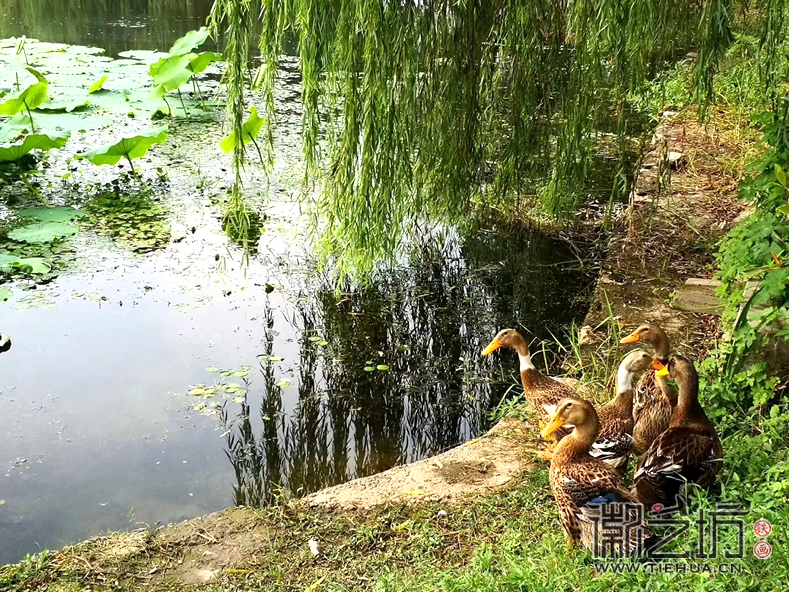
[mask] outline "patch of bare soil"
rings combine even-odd
[[[485,435],[435,457],[327,489],[286,506],[259,511],[247,508],[234,508],[162,528],[154,533],[144,530],[93,539],[57,552],[52,562],[57,574],[76,574],[79,581],[100,589],[139,590],[178,590],[199,589],[231,579],[243,580],[284,569],[272,561],[272,553],[287,567],[289,580],[298,580],[298,563],[312,570],[328,544],[336,550],[355,543],[349,539],[349,527],[389,520],[387,512],[401,508],[415,508],[429,502],[437,502],[451,514],[467,496],[481,496],[519,485],[519,476],[531,469],[534,450],[539,446],[536,427],[515,418],[505,418]],[[382,553],[395,553],[384,544]]]
[[[664,328],[672,339],[674,349],[700,359],[714,347],[720,334],[719,319],[714,315],[681,311],[671,306],[672,295],[690,278],[710,278],[715,274],[714,257],[717,242],[734,226],[745,206],[736,198],[740,174],[731,161],[744,150],[726,139],[726,121],[713,119],[706,125],[699,123],[694,116],[679,114],[666,119],[657,129],[649,151],[643,160],[629,209],[617,222],[585,325],[584,337],[587,345],[602,340],[610,308],[627,330],[645,322],[656,322]]]
[[[535,425],[532,430],[517,418],[505,418],[485,435],[437,456],[403,466],[396,467],[385,472],[332,487],[308,496],[306,500],[312,507],[347,508],[358,509],[393,503],[409,503],[427,500],[433,501],[456,502],[461,500],[464,496],[486,494],[511,484],[518,476],[530,468],[533,455],[526,452],[529,447],[533,450],[537,431]]]

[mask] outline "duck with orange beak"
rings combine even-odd
[[[714,483],[723,454],[722,445],[715,429],[698,401],[699,381],[693,362],[684,356],[676,355],[657,373],[659,377],[671,376],[679,386],[679,398],[670,420],[669,428],[656,439],[642,458],[639,467],[634,476],[634,489],[639,499],[650,507],[657,503],[667,507],[681,504],[686,483],[694,483],[703,488],[708,488]]]
[[[621,476],[613,467],[590,455],[592,445],[598,437],[600,424],[597,413],[592,405],[586,401],[575,398],[567,398],[559,402],[553,415],[541,434],[545,438],[566,426],[574,426],[574,430],[557,444],[550,466],[550,484],[559,509],[561,521],[570,546],[579,544],[601,555],[629,556],[641,553],[653,539],[650,529],[643,521],[643,508],[639,508],[638,499],[628,490]],[[601,506],[609,504],[621,504],[614,515],[626,516],[625,523],[637,525],[617,533],[615,537],[606,536],[605,525],[600,521],[602,513]],[[604,541],[613,541],[613,548],[600,548]]]
[[[501,348],[506,347],[514,349],[518,355],[520,363],[520,376],[526,400],[544,425],[550,420],[552,411],[557,403],[564,398],[576,396],[575,391],[566,384],[543,374],[533,364],[528,343],[520,333],[513,329],[505,329],[500,331],[487,347],[482,351],[482,355],[486,356]],[[559,427],[552,432],[554,438],[558,441],[568,434],[570,430]],[[540,454],[541,458],[550,459],[550,454]]]
[[[652,366],[652,355],[642,350],[635,350],[626,355],[617,370],[616,389],[616,398],[596,410],[600,421],[600,432],[590,451],[591,455],[618,470],[622,474],[626,473],[632,446],[634,421],[633,420],[633,403],[634,383],[642,374]]]
[[[633,403],[633,450],[637,456],[643,454],[660,434],[668,428],[670,418],[677,401],[677,391],[663,378],[655,375],[655,369],[667,365],[670,354],[670,342],[668,336],[657,324],[644,324],[621,340],[621,344],[645,343],[653,348],[653,368],[644,373],[635,388]]]

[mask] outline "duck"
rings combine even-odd
[[[638,528],[630,529],[627,537],[622,536],[620,545],[614,551],[619,555],[641,554],[655,537],[643,520],[644,513],[637,497],[628,490],[620,473],[604,462],[590,455],[592,444],[597,440],[600,429],[600,422],[597,412],[589,402],[579,398],[566,398],[559,402],[551,419],[540,434],[545,438],[563,427],[573,425],[575,430],[559,441],[553,453],[549,474],[551,488],[559,509],[560,521],[567,537],[567,544],[572,547],[579,544],[599,556],[599,548],[595,548],[595,530],[599,531],[597,541],[606,540],[604,524],[599,522],[604,504],[628,504],[625,510],[629,516],[626,522],[639,524]]]
[[[669,427],[651,445],[640,461],[634,477],[634,491],[638,498],[649,507],[659,504],[663,507],[684,506],[682,497],[687,483],[694,483],[707,490],[714,484],[723,454],[721,441],[713,425],[709,420],[698,400],[699,382],[695,367],[691,359],[675,354],[657,374],[660,377],[670,376],[679,386],[679,399],[670,419]]]
[[[482,352],[482,356],[486,356],[503,347],[509,347],[515,350],[520,360],[520,376],[525,396],[532,409],[537,413],[543,425],[547,424],[557,403],[563,399],[576,396],[575,392],[571,387],[564,383],[541,373],[532,362],[529,345],[524,337],[517,331],[513,329],[502,329]],[[559,427],[553,432],[553,436],[557,442],[568,434],[571,430]],[[537,456],[550,460],[550,452],[544,452]]]
[[[670,418],[677,401],[678,392],[663,378],[654,376],[656,369],[665,366],[669,359],[671,347],[669,339],[665,332],[656,324],[644,324],[620,341],[621,344],[646,343],[654,349],[653,367],[643,374],[634,392],[633,417],[634,423],[633,434],[633,450],[638,457],[645,452],[656,438],[668,428]]]
[[[601,425],[599,434],[592,445],[590,452],[591,456],[600,460],[624,474],[626,472],[633,441],[632,435],[634,426],[633,411],[634,381],[650,368],[653,362],[653,356],[642,350],[635,350],[624,357],[618,368],[617,375],[617,393],[614,399],[596,410]]]

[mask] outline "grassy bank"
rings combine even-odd
[[[526,475],[521,485],[505,494],[475,499],[457,508],[429,506],[387,508],[365,515],[317,513],[296,505],[256,511],[236,510],[235,520],[225,516],[221,523],[209,519],[201,526],[193,522],[163,536],[142,534],[133,546],[124,536],[113,541],[100,539],[57,554],[38,557],[0,571],[0,586],[10,590],[86,590],[90,589],[151,590],[393,590],[582,590],[675,589],[684,585],[696,590],[783,590],[789,555],[777,543],[772,557],[762,561],[747,552],[739,574],[626,574],[598,573],[588,553],[568,551],[556,520],[555,507],[548,490],[547,472],[543,467]],[[224,550],[237,556],[232,568],[213,574],[209,582],[201,583],[206,571],[191,567],[193,560],[206,553],[220,554]],[[747,515],[746,552],[756,540],[749,527],[756,518],[770,517],[775,525],[787,525],[786,510]],[[689,537],[674,546],[678,550],[691,550],[696,541]],[[728,532],[720,544],[735,548],[734,537]],[[710,569],[717,569],[726,559],[709,560]],[[318,556],[310,551],[309,540],[318,542]],[[223,546],[235,540],[232,552]],[[134,547],[124,555],[124,545]]]

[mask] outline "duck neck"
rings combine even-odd
[[[573,458],[586,457],[599,433],[599,420],[594,418],[583,424],[575,427],[573,431],[559,442],[553,456],[562,458]]]
[[[524,339],[519,339],[513,346],[519,358],[520,364],[520,371],[522,372],[536,369],[532,361],[530,350]]]
[[[624,366],[620,366],[617,373],[617,394],[611,403],[625,412],[629,415],[632,415],[633,409],[633,384],[635,380],[635,374],[631,372]]]
[[[686,426],[692,424],[707,424],[708,422],[706,415],[698,400],[698,386],[697,382],[682,380],[678,381],[679,391],[679,395],[677,405],[671,420],[671,427],[677,427]]]
[[[670,343],[667,336],[664,334],[659,334],[653,345],[654,351],[654,358],[658,360],[661,364],[666,365],[668,362],[670,354]]]
[[[512,345],[516,352],[519,358],[520,364],[520,372],[522,381],[524,386],[530,384],[534,375],[537,371],[532,361],[529,347],[524,338],[521,338]]]

